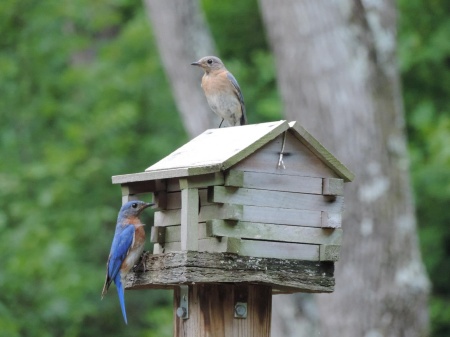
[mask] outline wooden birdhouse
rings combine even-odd
[[[153,254],[146,253],[141,264],[127,279],[126,288],[176,288],[181,285],[218,284],[261,285],[273,293],[318,292],[332,292],[334,288],[334,264],[339,258],[342,235],[341,221],[344,204],[343,191],[345,182],[353,180],[353,174],[302,127],[296,122],[279,121],[267,123],[208,130],[142,172],[113,177],[113,184],[121,184],[124,201],[138,197],[143,193],[151,193],[156,206],[150,240],[154,243]],[[174,296],[180,301],[180,291]],[[178,317],[187,318],[181,311]]]

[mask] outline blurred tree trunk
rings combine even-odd
[[[278,82],[287,118],[300,122],[356,174],[355,181],[346,185],[346,208],[344,222],[344,237],[340,260],[336,265],[336,289],[334,293],[317,295],[316,308],[319,319],[300,326],[295,323],[308,305],[301,307],[289,317],[274,322],[273,336],[303,336],[302,329],[316,329],[314,333],[307,332],[307,336],[393,336],[426,336],[428,319],[427,302],[429,283],[422,263],[417,241],[415,217],[410,186],[401,91],[396,62],[396,10],[394,1],[329,0],[295,1],[260,0],[260,6],[270,42],[276,58]],[[287,297],[281,301],[298,301],[293,297]]]
[[[162,63],[168,76],[177,107],[181,114],[185,128],[192,138],[209,128],[218,126],[219,120],[210,109],[200,85],[203,72],[189,64],[202,57],[215,54],[215,47],[198,0],[144,0],[156,39]]]

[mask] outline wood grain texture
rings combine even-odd
[[[265,240],[312,244],[340,245],[342,240],[342,229],[327,229],[307,227],[291,226],[263,223],[256,223],[240,221],[212,220],[207,222],[205,234],[212,236],[220,236],[251,239],[256,240]]]
[[[122,184],[121,185],[122,196],[138,194],[143,193],[148,193],[156,191],[161,188],[161,189],[165,189],[160,185],[162,184],[156,184],[156,181],[144,181],[142,182],[136,182],[132,183]]]
[[[307,177],[288,175],[283,175],[271,173],[233,170],[232,169],[227,172],[225,182],[225,186],[243,187],[248,188],[282,191],[316,194],[322,194],[322,178]]]
[[[344,193],[344,182],[342,179],[332,178],[324,178],[323,181],[323,185],[322,194],[326,196],[334,196],[343,195]]]
[[[248,205],[243,205],[242,216],[240,220],[245,221],[253,222],[270,223],[301,226],[312,227],[322,227],[322,222],[321,211],[301,210],[294,209],[263,206],[264,207]]]
[[[342,214],[340,213],[331,213],[322,211],[322,216],[321,227],[326,228],[341,228],[342,220]]]
[[[181,189],[190,188],[205,188],[209,186],[222,185],[224,184],[224,177],[222,172],[217,172],[209,174],[190,177],[189,178],[179,179],[179,186]]]
[[[155,243],[164,244],[166,241],[166,228],[164,227],[160,227],[152,226],[151,229],[150,242]],[[181,241],[181,228],[179,229],[180,233],[179,238],[177,241]]]
[[[182,178],[173,178],[169,179],[165,179],[162,181],[165,181],[166,185],[166,191],[169,192],[179,191],[181,190],[180,185],[180,179]]]
[[[293,175],[322,178],[327,177],[340,177],[310,150],[304,145],[289,131],[286,135],[283,158],[284,168],[279,168],[278,165],[279,158],[282,147],[284,135],[280,135],[270,142],[265,145],[258,151],[235,165],[233,169],[245,171],[263,172],[272,173],[280,175]]]
[[[158,210],[163,210],[167,209],[168,199],[168,195],[166,191],[155,191],[157,192],[153,192],[153,196],[152,201],[154,204],[154,208]],[[181,197],[180,199],[180,205],[181,203]]]
[[[310,244],[290,243],[284,242],[264,241],[241,239],[236,239],[228,238],[228,243],[227,252],[235,253],[241,256],[263,257],[267,258],[286,259],[295,259],[309,261],[319,261],[319,245]]]
[[[354,174],[347,168],[333,155],[316,139],[304,128],[296,121],[289,123],[291,130],[296,132],[292,133],[319,158],[335,172],[336,174],[347,182],[351,182],[354,178]]]
[[[200,211],[198,217],[200,222],[202,222],[213,219],[223,219],[238,220],[242,218],[243,210],[243,205],[221,204],[210,204],[208,205],[200,207]],[[175,209],[173,210],[160,211],[154,213],[154,226],[170,226],[177,225],[181,224],[181,209]]]
[[[181,209],[181,191],[176,191],[174,192],[169,192],[166,197],[167,199],[166,204],[166,208],[164,209],[170,210],[177,209]],[[198,188],[200,208],[206,205],[210,205],[211,203],[212,202],[208,201],[207,193],[207,189],[199,189]]]
[[[159,240],[161,235],[156,235],[160,232],[155,232],[155,236],[151,238],[151,242],[155,243],[159,243],[163,245],[166,243],[175,242],[181,242],[181,228],[180,224],[175,226],[163,227],[151,227],[154,228],[158,228],[164,235],[164,241],[153,241],[155,240]],[[204,239],[212,236],[207,233],[206,224],[201,222],[198,225],[198,239]]]
[[[125,285],[126,289],[159,288],[169,288],[179,284],[227,282],[234,283],[258,283],[273,286],[273,291],[286,293],[299,292],[332,292],[334,288],[334,264],[330,262],[307,261],[239,256],[235,254],[226,253],[188,252],[176,252],[154,255],[147,252],[142,257],[144,263],[140,263],[127,275]]]
[[[159,179],[164,179],[178,177],[184,177],[189,176],[189,170],[185,168],[182,169],[172,170],[168,172],[166,171],[161,172],[157,171],[153,172],[140,172],[120,175],[112,176],[112,184],[120,184],[136,182],[149,181]]]
[[[196,251],[203,252],[219,253],[226,252],[230,252],[230,249],[233,253],[235,245],[231,245],[232,241],[237,239],[222,237],[224,238],[212,237],[207,237],[205,238],[197,239],[197,246]],[[176,252],[183,251],[181,244],[178,240],[177,242],[166,242],[163,246],[163,252],[167,253],[168,252]]]
[[[199,198],[198,189],[193,188],[189,188],[181,191],[182,202],[181,217],[181,250],[198,250],[198,214]]]
[[[189,286],[189,319],[185,320],[181,319],[176,316],[176,311],[180,302],[180,295],[179,288],[175,288],[174,293],[174,315],[175,319],[174,336],[179,337],[191,336],[202,337],[269,337],[270,335],[272,291],[270,286],[251,284],[242,285],[224,284],[198,284]],[[247,305],[247,316],[245,319],[235,318],[234,315],[236,300],[234,299],[244,292]]]
[[[338,261],[340,256],[340,253],[341,245],[329,245],[325,244],[320,246],[320,261]]]
[[[323,211],[333,212],[335,213],[342,212],[343,208],[343,197],[338,196],[335,201],[327,201],[323,196],[319,195],[303,194],[297,193],[262,190],[219,186],[215,186],[208,189],[208,200],[219,203],[227,203],[248,205],[273,207]]]

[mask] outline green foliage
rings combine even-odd
[[[235,58],[247,64],[252,61],[252,52],[261,50],[268,51],[267,45],[264,34],[263,24],[259,14],[257,0],[237,1],[225,1],[201,0],[202,5],[208,20],[209,26],[214,37],[215,42],[220,52],[220,57],[224,59],[231,59]]]
[[[0,57],[1,89],[0,138],[2,142],[0,168],[0,225],[2,272],[0,276],[0,336],[74,336],[113,335],[122,336],[142,334],[146,331],[159,331],[166,321],[149,319],[152,311],[161,313],[162,307],[171,315],[170,294],[151,291],[145,302],[138,293],[127,292],[126,297],[130,326],[126,328],[122,320],[114,285],[105,300],[99,301],[104,278],[105,266],[120,202],[120,189],[111,185],[110,176],[117,174],[141,171],[183,143],[186,139],[160,65],[147,20],[141,7],[130,1],[48,1],[6,1],[0,7],[1,51]]]
[[[426,1],[422,0],[400,0],[399,56],[403,82],[405,106],[410,143],[412,168],[411,168],[415,191],[422,252],[424,260],[433,284],[432,297],[430,303],[430,314],[432,325],[432,336],[441,337],[450,336],[450,266],[448,262],[450,258],[450,214],[447,210],[450,203],[450,49],[449,38],[450,34],[449,3],[445,0]]]

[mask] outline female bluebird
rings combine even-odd
[[[203,89],[210,107],[218,116],[222,118],[219,129],[225,119],[230,126],[246,125],[246,114],[243,95],[237,82],[233,75],[226,69],[223,63],[218,57],[212,56],[206,56],[195,62],[190,65],[200,66],[205,71],[201,85]]]
[[[140,201],[131,201],[124,204],[121,208],[118,216],[116,228],[107,264],[107,269],[106,278],[102,293],[102,300],[113,280],[116,285],[120,304],[125,323],[127,324],[127,320],[125,307],[123,283],[128,272],[138,261],[143,251],[145,240],[145,231],[139,217],[143,210],[153,204],[147,203]]]

